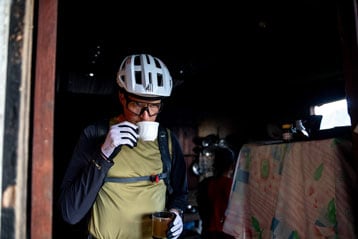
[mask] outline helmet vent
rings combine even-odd
[[[159,61],[157,61],[159,60],[155,58],[154,60],[155,64],[156,67],[160,69],[161,69],[161,65]]]
[[[157,82],[158,86],[163,87],[164,86],[163,79],[163,75],[161,74],[157,74]]]
[[[140,56],[134,56],[134,65],[141,65],[140,58]]]
[[[149,84],[153,84],[152,75],[152,73],[149,73],[149,80],[148,78]]]
[[[142,83],[142,76],[141,71],[135,71],[135,80],[136,84],[137,84],[141,85]]]
[[[149,73],[148,76],[149,80],[148,78],[148,85],[146,87],[146,91],[152,92],[153,90],[153,86],[152,73]]]

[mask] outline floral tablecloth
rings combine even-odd
[[[357,185],[355,176],[349,162],[351,158],[351,141],[336,138],[320,140],[266,145],[252,144],[247,144],[242,147],[237,162],[231,194],[224,225],[225,232],[241,239],[248,239],[252,238],[263,239],[269,238],[286,239],[306,238],[311,239],[330,238],[344,238],[351,239],[356,238],[354,229],[351,192],[353,185]]]

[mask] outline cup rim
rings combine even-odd
[[[170,219],[174,218],[175,214],[173,212],[167,211],[157,211],[152,213],[152,219],[153,217],[166,218],[170,218]]]
[[[137,126],[139,124],[152,124],[159,125],[159,122],[155,121],[141,121],[137,122]]]

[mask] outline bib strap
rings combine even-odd
[[[167,178],[167,173],[162,173],[160,174],[147,176],[131,177],[106,177],[104,181],[105,182],[125,183],[129,183],[141,181],[149,181],[158,183],[161,179],[163,179]]]

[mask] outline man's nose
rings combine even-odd
[[[139,115],[141,119],[146,120],[150,118],[149,114],[149,110],[148,107],[143,107],[141,110],[140,115]]]

